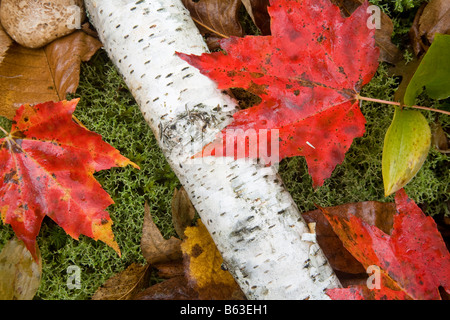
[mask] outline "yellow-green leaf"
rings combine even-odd
[[[393,120],[385,136],[382,160],[382,172],[384,184],[385,194],[387,196],[397,191],[406,185],[416,174],[424,163],[429,151],[431,138],[431,131],[427,121],[423,115],[418,110],[403,110],[396,106]]]
[[[450,35],[445,35],[436,33],[432,44],[422,59],[419,65],[407,87],[404,98],[404,101],[406,105],[410,106],[414,104],[417,96],[425,89],[429,97],[440,100],[450,97],[450,65],[448,61],[450,53]]]

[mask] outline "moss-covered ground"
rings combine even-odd
[[[114,222],[113,230],[122,252],[121,258],[102,242],[96,242],[82,235],[78,241],[65,234],[63,230],[49,219],[45,218],[37,241],[42,255],[43,267],[43,277],[35,299],[89,299],[95,291],[100,286],[111,276],[121,271],[133,262],[145,262],[139,249],[145,202],[148,202],[155,222],[165,237],[175,235],[171,224],[170,203],[174,188],[181,185],[164,158],[149,127],[145,122],[136,103],[105,53],[101,50],[88,62],[82,65],[79,89],[73,97],[81,97],[75,116],[89,129],[101,134],[104,139],[141,167],[141,171],[131,167],[115,168],[97,173],[96,177],[115,202],[108,210]],[[364,102],[361,109],[367,120],[365,136],[355,140],[344,161],[322,187],[314,190],[303,158],[284,159],[280,164],[279,172],[301,211],[314,210],[316,205],[331,206],[352,202],[371,200],[392,201],[392,196],[385,199],[381,174],[381,160],[384,135],[392,119],[393,110],[390,106]],[[449,190],[449,161],[447,156],[432,148],[424,165],[417,175],[406,187],[407,193],[429,214],[448,214]],[[403,50],[414,15],[421,0],[398,0],[389,2],[378,1],[384,11],[394,19],[394,41]],[[372,81],[364,87],[361,95],[380,99],[391,100],[400,80],[389,75],[389,65],[382,63]],[[81,269],[81,289],[69,289],[67,267],[75,265]],[[7,225],[0,225],[0,249],[13,235],[12,229]],[[436,107],[437,103],[422,95],[417,104]],[[449,133],[450,121],[448,116],[441,116],[440,121],[445,130]],[[436,114],[424,112],[430,122],[435,120]],[[0,125],[7,128],[11,123],[0,117]]]

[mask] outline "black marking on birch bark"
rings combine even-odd
[[[310,266],[310,262],[312,261],[308,258],[305,262],[303,266],[303,268],[309,268]]]

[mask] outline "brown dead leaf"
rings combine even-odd
[[[0,115],[10,119],[14,117],[16,108],[25,103],[34,104],[49,101],[58,101],[66,99],[66,93],[74,93],[79,83],[80,62],[88,60],[102,45],[98,40],[81,31],[77,31],[68,36],[58,39],[41,49],[29,49],[14,43],[10,46],[0,66],[0,90],[2,94],[0,98]]]
[[[195,209],[190,200],[187,193],[183,187],[181,187],[180,190],[175,189],[173,195],[171,204],[172,214],[172,219],[175,230],[180,238],[183,239],[185,238],[184,231],[186,227],[190,226],[193,219],[195,215]]]
[[[436,147],[439,152],[444,153],[450,153],[449,144],[449,140],[447,136],[440,123],[437,120],[431,124],[432,140],[432,144]]]
[[[409,31],[409,35],[411,42],[412,47],[414,52],[417,57],[427,50],[429,46],[424,44],[421,37],[419,30],[419,26],[420,18],[427,3],[423,3],[420,7],[416,13],[413,23]]]
[[[215,49],[219,47],[218,40],[231,36],[243,37],[243,30],[238,20],[238,12],[241,5],[241,0],[204,0],[198,1],[186,0],[182,0],[183,4],[189,11],[192,18],[198,27],[201,33],[205,38],[207,44],[210,49]]]
[[[364,273],[365,271],[363,267],[344,247],[338,237],[334,232],[331,226],[320,210],[315,210],[308,212],[302,214],[307,223],[316,222],[316,238],[319,245],[323,251],[333,269],[343,272],[354,274]],[[395,204],[391,203],[384,203],[373,201],[367,201],[365,202],[351,203],[333,207],[326,208],[331,214],[343,217],[348,217],[352,215],[360,218],[365,222],[371,225],[375,225],[385,233],[390,233],[393,222],[393,215],[396,213]]]
[[[187,279],[183,276],[178,276],[154,285],[144,290],[135,296],[133,299],[138,300],[198,300],[198,293],[189,286]]]
[[[447,0],[430,0],[427,4],[423,4],[416,14],[413,24],[410,30],[410,36],[416,56],[418,56],[426,51],[433,41],[435,33],[450,34],[450,2]]]
[[[184,275],[184,268],[183,261],[184,260],[180,259],[178,260],[158,263],[154,266],[158,271],[158,275],[160,278],[164,278],[166,279]]]
[[[82,31],[78,31],[52,42],[44,48],[45,53],[47,57],[59,97],[65,99],[67,93],[75,93],[79,83],[80,67],[81,62],[89,61],[92,56],[102,47],[102,43],[98,40]]]
[[[450,2],[447,0],[431,0],[424,9],[422,14],[420,18],[419,27],[419,33],[421,36],[425,35],[431,45],[433,41],[435,33],[450,34]]]
[[[180,259],[183,257],[180,248],[181,240],[173,237],[167,240],[162,236],[158,228],[153,222],[147,202],[145,205],[145,210],[143,226],[143,232],[141,240],[141,249],[144,257],[148,263],[153,265],[161,262],[165,262]]]
[[[247,11],[254,23],[259,29],[262,35],[271,35],[270,24],[270,17],[267,9],[270,0],[241,0]]]
[[[392,21],[385,13],[381,12],[381,28],[375,31],[375,38],[376,44],[380,49],[380,60],[394,65],[400,61],[403,57],[401,51],[392,43],[391,38],[392,34],[394,30],[394,26]]]
[[[140,265],[133,263],[123,271],[115,275],[106,281],[95,293],[92,298],[94,300],[130,300],[143,288],[148,284],[150,274],[148,265]]]
[[[406,62],[404,59],[396,64],[395,67],[390,68],[390,73],[394,76],[401,76],[401,81],[395,92],[394,97],[394,101],[403,103],[404,96],[409,83],[414,75],[419,65],[420,65],[421,59],[418,59],[414,56],[412,61]]]
[[[303,213],[303,216],[307,223],[316,222],[316,238],[319,245],[322,249],[333,269],[347,273],[356,274],[364,272],[364,269],[360,263],[343,247],[342,243],[334,232],[326,219],[320,210],[316,210]]]
[[[0,92],[3,92],[0,96],[0,115],[10,119],[14,117],[17,108],[24,103],[28,103],[32,104],[47,101],[60,101],[59,97],[55,89],[51,72],[48,66],[47,58],[43,49],[28,49],[14,43],[9,48],[0,67]]]

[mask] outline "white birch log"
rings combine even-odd
[[[185,188],[223,257],[224,263],[249,299],[329,299],[324,290],[341,286],[322,251],[315,242],[290,195],[284,187],[275,167],[265,167],[256,161],[236,160],[232,157],[211,157],[193,160],[191,156],[197,152],[229,123],[236,108],[236,102],[216,88],[216,84],[175,55],[175,51],[200,55],[208,50],[201,36],[180,0],[85,0],[87,10],[110,58],[114,62],[140,107],[145,119],[151,127],[167,160]]]

